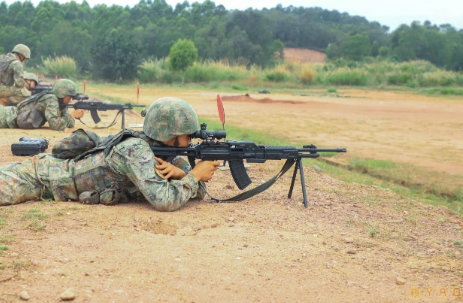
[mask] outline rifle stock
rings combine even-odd
[[[226,137],[226,131],[217,131],[213,132],[207,131],[207,125],[203,123],[200,130],[190,136],[194,138],[199,138],[203,140],[201,143],[193,144],[189,147],[150,147],[155,155],[169,161],[178,156],[184,156],[188,158],[190,165],[194,168],[195,164],[195,160],[212,161],[220,160],[229,162],[230,170],[234,181],[240,190],[242,190],[252,183],[248,175],[244,166],[244,160],[249,163],[263,163],[269,160],[280,160],[285,159],[296,164],[288,199],[291,196],[295,178],[298,169],[300,170],[304,199],[304,207],[308,205],[305,189],[304,177],[302,167],[302,158],[316,158],[320,156],[319,152],[347,152],[346,148],[327,148],[319,149],[313,145],[304,145],[303,148],[297,148],[293,146],[270,146],[258,145],[251,141],[236,141],[232,140],[218,141]]]

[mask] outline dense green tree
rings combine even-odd
[[[178,3],[174,8],[162,0],[142,0],[133,6],[101,5],[90,6],[85,0],[80,4],[74,1],[62,4],[51,0],[44,0],[35,7],[31,1],[17,1],[8,5],[5,1],[0,3],[0,47],[9,52],[16,43],[24,43],[32,49],[32,58],[27,64],[36,65],[41,63],[41,58],[56,55],[66,55],[74,58],[82,69],[88,70],[92,68],[97,76],[110,80],[132,79],[137,62],[149,57],[158,58],[167,57],[172,47],[178,40],[187,39],[195,44],[200,59],[228,60],[234,62],[264,66],[273,64],[275,51],[281,53],[282,46],[314,49],[325,51],[330,59],[345,57],[355,60],[361,60],[366,56],[390,56],[402,60],[424,59],[444,68],[459,70],[463,69],[463,31],[456,29],[449,24],[435,25],[429,21],[404,24],[390,34],[388,27],[360,16],[352,16],[347,13],[315,7],[310,8],[278,5],[269,9],[228,10],[222,5],[217,5],[212,1]],[[109,52],[109,58],[103,58],[100,48]],[[111,52],[107,45],[114,45],[117,49]],[[127,55],[127,64],[119,60]],[[109,66],[115,62],[114,67]]]
[[[140,47],[132,35],[117,28],[114,28],[102,34],[99,38],[95,40],[91,49],[91,54],[93,61],[93,73],[97,76],[107,80],[119,82],[135,79],[139,62],[139,53]]]
[[[369,37],[365,34],[357,34],[350,37],[346,43],[342,47],[342,54],[347,58],[355,60],[359,60],[371,54],[371,48],[370,41]]]
[[[186,68],[194,64],[194,63],[198,58],[198,52],[193,42],[188,40],[179,40],[171,47],[169,55],[169,64],[172,69],[176,71],[185,71]]]

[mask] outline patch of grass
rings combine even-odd
[[[6,250],[8,250],[8,246],[4,245],[0,245],[0,253],[1,253]]]
[[[13,240],[13,235],[4,235],[0,236],[0,243],[10,244]]]
[[[5,219],[1,218],[0,219],[0,229],[2,229],[7,225],[7,221]]]
[[[12,262],[12,267],[14,271],[20,271],[23,267],[24,269],[25,264],[22,260],[18,259],[13,259]]]
[[[236,84],[234,84],[231,86],[233,90],[237,90],[242,91],[249,89],[248,88],[242,85]]]
[[[64,213],[64,211],[60,209],[57,208],[53,209],[55,210],[55,215],[58,216],[62,216]]]
[[[44,219],[48,217],[49,215],[44,213],[36,207],[35,207],[23,215],[23,219],[30,218]]]
[[[337,88],[333,87],[329,87],[327,90],[328,93],[337,93]]]
[[[369,229],[369,233],[370,237],[375,237],[377,233],[377,232],[374,228],[370,226]]]
[[[23,220],[32,219],[32,220],[33,221],[28,224],[28,228],[29,228],[36,231],[45,229],[45,224],[44,219],[45,219],[50,216],[49,215],[44,213],[36,207],[24,214],[22,218]]]

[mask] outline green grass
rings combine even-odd
[[[463,94],[463,89],[459,89],[446,87],[447,88],[434,88],[424,89],[419,91],[420,93],[428,95],[451,95],[462,96]]]
[[[23,219],[31,218],[40,219],[44,219],[48,217],[49,215],[44,213],[36,207],[27,212],[23,215]]]
[[[36,207],[35,207],[23,215],[22,219],[31,221],[28,225],[29,228],[36,231],[45,229],[45,224],[44,220],[49,217],[49,215],[44,213]]]
[[[0,245],[0,253],[1,253],[6,250],[8,250],[8,246],[4,245]]]
[[[4,236],[0,236],[0,243],[3,243],[8,244],[12,243],[13,239],[13,235],[2,235]]]

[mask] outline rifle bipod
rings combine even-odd
[[[301,184],[303,196],[303,203],[305,208],[309,207],[308,206],[307,195],[306,191],[304,173],[302,163],[302,158],[297,158],[299,159],[295,159],[295,167],[290,187],[288,195],[288,198],[291,198],[294,185],[297,173],[298,168],[300,172],[300,174]]]

